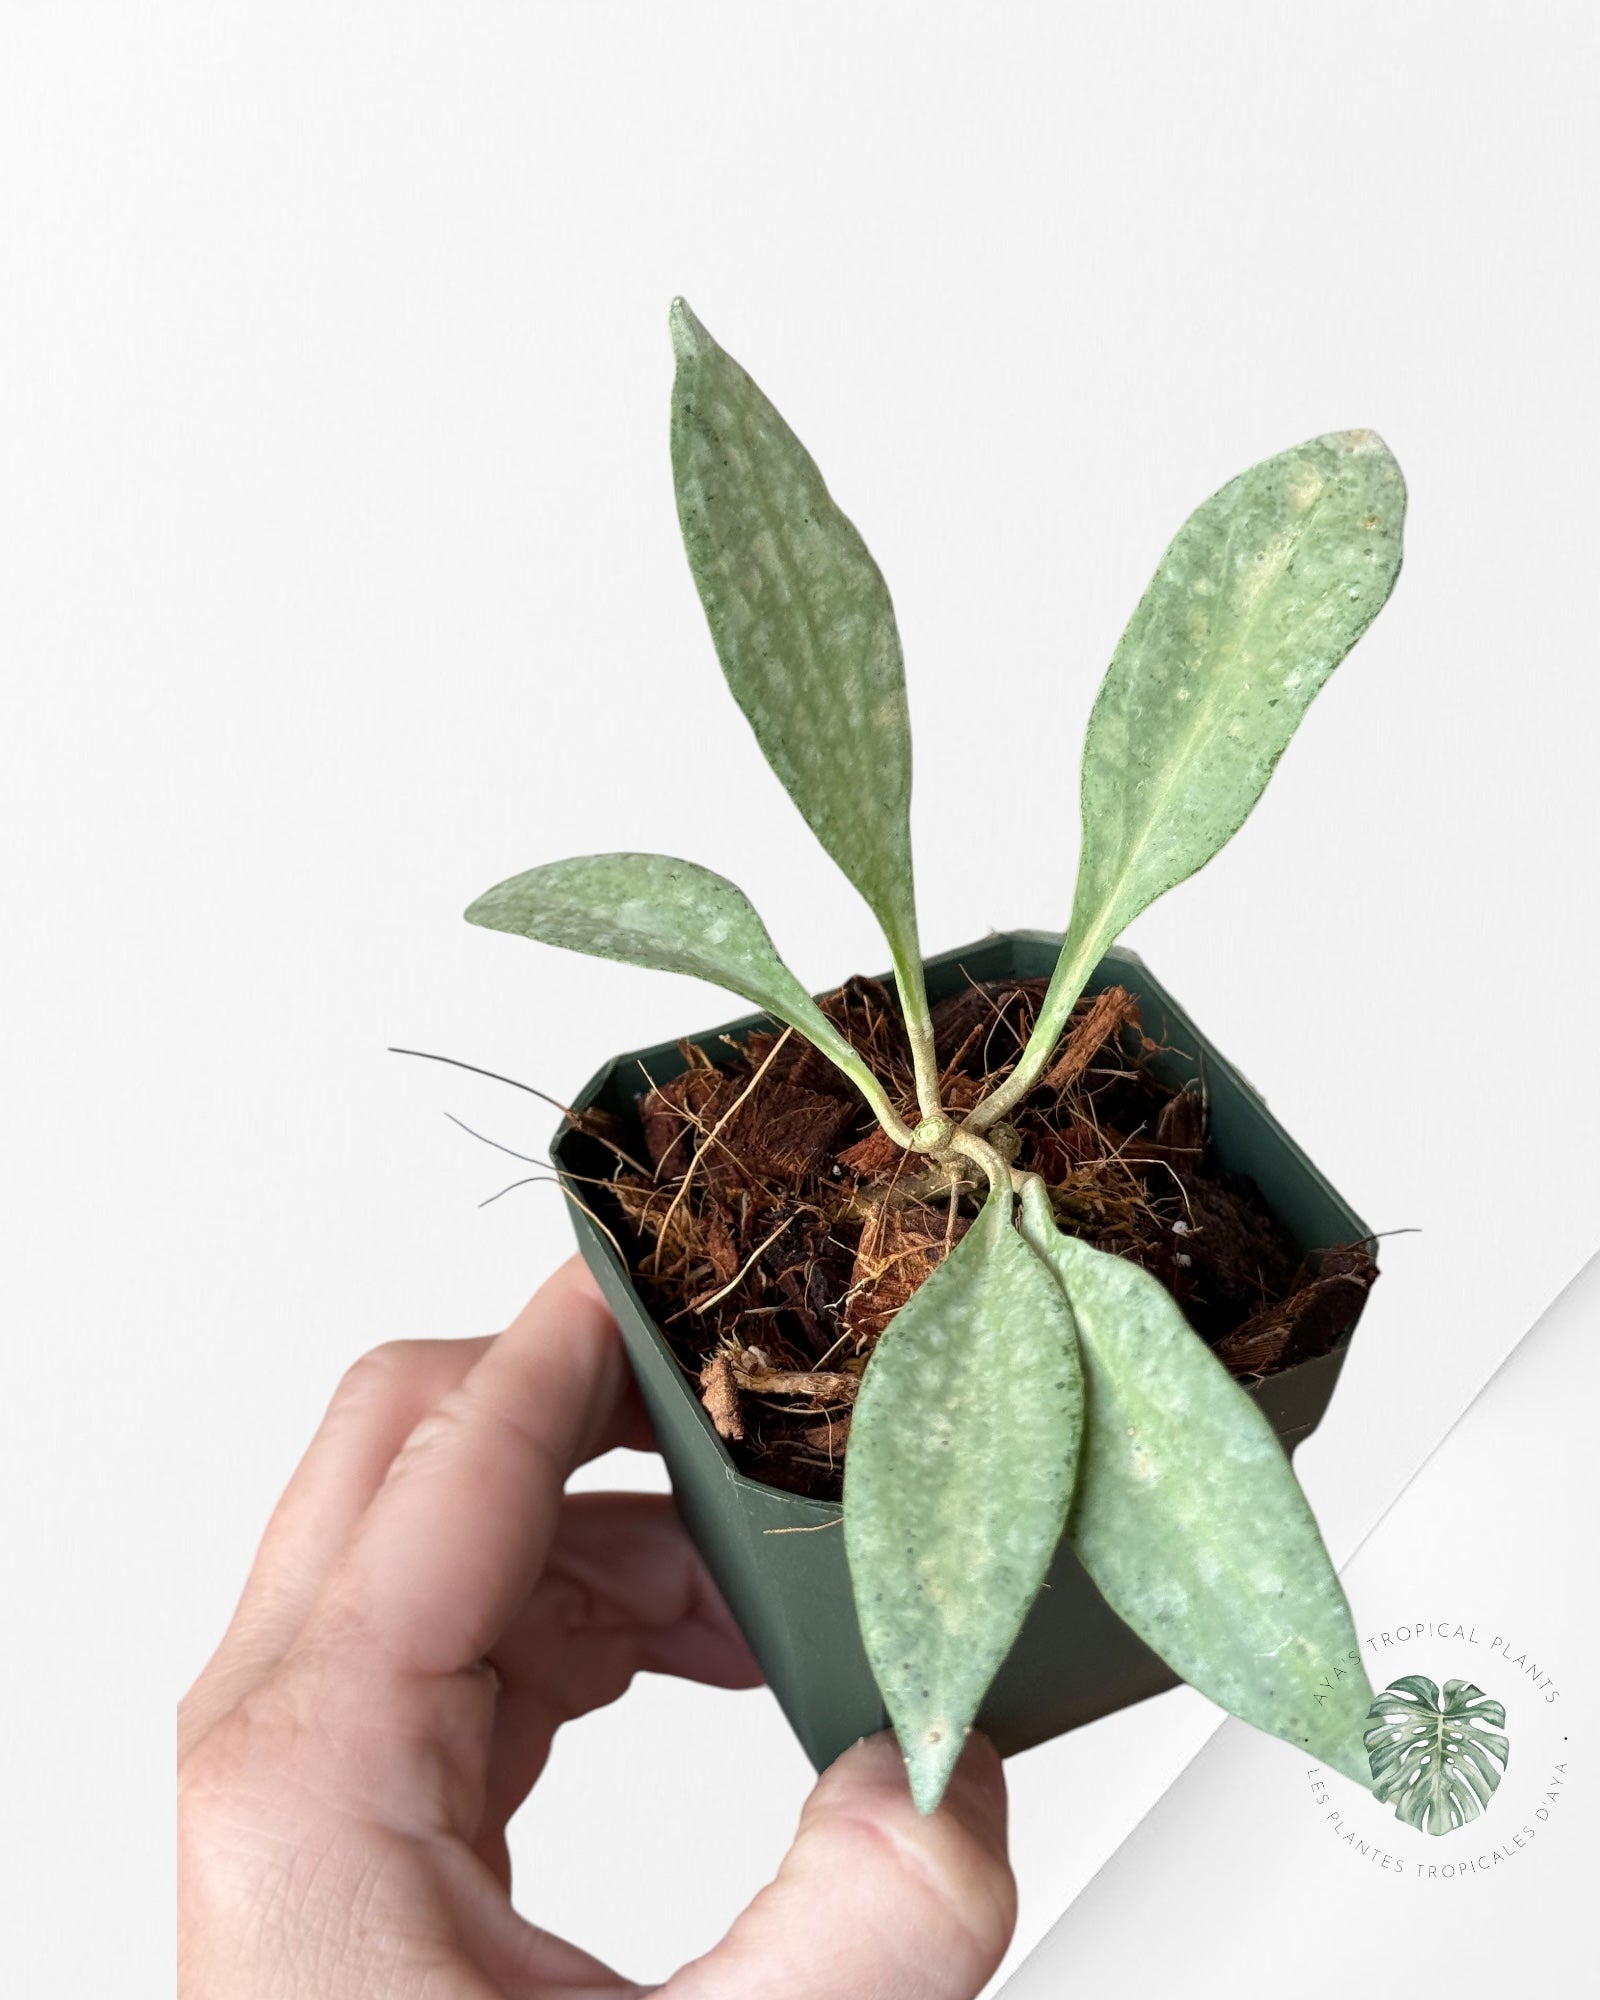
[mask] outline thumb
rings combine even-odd
[[[924,1818],[912,1804],[901,1754],[891,1733],[858,1742],[822,1775],[802,1812],[796,1838],[774,1881],[746,1908],[722,1942],[667,1981],[657,2000],[973,2000],[994,1972],[1012,1936],[1017,1891],[1006,1852],[1006,1795],[1000,1759],[986,1737],[971,1736],[937,1812]]]

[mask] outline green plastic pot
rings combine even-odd
[[[676,1504],[807,1754],[819,1770],[857,1739],[888,1726],[885,1711],[861,1644],[837,1506],[769,1487],[739,1471],[606,1235],[581,1208],[569,1203],[582,1253],[616,1316],[672,1481]],[[1043,1588],[977,1719],[1003,1754],[1015,1753],[1177,1684],[1171,1672],[1110,1610],[1063,1538]],[[1254,1179],[1276,1218],[1301,1253],[1368,1238],[1371,1232],[1283,1130],[1247,1080],[1218,1053],[1135,954],[1117,948],[1104,959],[1089,990],[1119,983],[1137,997],[1147,1032],[1171,1051],[1151,1065],[1172,1086],[1203,1077],[1215,1150],[1223,1164]],[[1049,976],[1062,940],[1042,931],[998,934],[927,962],[928,994],[939,1001],[971,980]],[[1288,1451],[1312,1433],[1329,1404],[1360,1304],[1331,1352],[1263,1380],[1251,1390]],[[617,1057],[596,1073],[573,1108],[597,1107],[634,1121],[642,1066],[661,1084],[685,1066],[675,1041]],[[551,1150],[567,1186],[626,1242],[622,1214],[586,1179],[610,1170],[605,1148],[563,1122]],[[687,1038],[719,1064],[729,1060],[724,1038],[772,1025],[762,1016],[748,1016]]]

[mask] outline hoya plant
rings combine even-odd
[[[1396,460],[1370,430],[1324,434],[1249,469],[1208,499],[1176,533],[1117,647],[1093,707],[1083,752],[1078,873],[1058,964],[1021,1057],[977,1105],[956,1116],[943,1103],[915,909],[909,819],[911,744],[901,648],[889,592],[861,537],[772,403],[680,299],[673,304],[672,459],[683,539],[725,677],[771,766],[826,850],[872,909],[886,936],[914,1067],[915,1103],[897,1097],[799,983],[741,890],[704,866],[654,853],[608,853],[546,863],[492,887],[466,911],[471,922],[601,957],[693,975],[731,990],[808,1039],[852,1081],[896,1147],[967,1172],[981,1191],[978,1215],[878,1338],[859,1387],[844,1465],[843,1532],[861,1633],[922,1812],[935,1809],[988,1687],[1011,1647],[1064,1533],[1111,1609],[1182,1678],[1233,1714],[1370,1784],[1362,1733],[1371,1692],[1361,1673],[1328,1673],[1359,1654],[1346,1602],[1302,1490],[1266,1418],[1146,1270],[1060,1229],[1045,1181],[1019,1169],[1010,1114],[1039,1080],[1100,960],[1129,922],[1218,853],[1250,813],[1313,698],[1386,601],[1400,567],[1404,487]]]

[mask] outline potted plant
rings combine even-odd
[[[1248,816],[1312,698],[1385,602],[1399,569],[1404,486],[1395,460],[1371,431],[1323,435],[1246,471],[1179,529],[1115,652],[1086,732],[1077,885],[1065,937],[1022,933],[924,962],[915,921],[909,832],[910,740],[900,648],[888,591],[864,544],[772,403],[677,300],[672,457],[685,544],[727,682],[796,806],[883,926],[893,973],[814,1000],[782,962],[760,918],[733,883],[693,863],[654,854],[596,854],[534,867],[479,896],[468,920],[574,950],[698,976],[742,996],[763,1014],[607,1066],[576,1103],[555,1148],[583,1248],[616,1310],[690,1529],[816,1761],[890,1718],[920,1809],[932,1811],[974,1723],[1013,1750],[1182,1677],[1233,1713],[1369,1783],[1362,1733],[1370,1700],[1347,1605],[1285,1450],[1319,1417],[1372,1271],[1366,1231],[1144,967],[1115,942],[1138,913],[1213,857]],[[790,1428],[797,1408],[810,1444],[805,1478],[751,1475],[750,1417]],[[1025,835],[977,758],[964,786],[976,838],[997,859]],[[1216,1302],[1253,1262],[1279,1277],[1219,1334]],[[1150,1116],[1108,1148],[1101,1108],[1129,1097]],[[853,1260],[844,1292],[829,1271],[830,1244]],[[1198,1260],[1219,1274],[1182,1305]]]

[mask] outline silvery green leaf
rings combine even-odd
[[[1374,432],[1359,430],[1321,436],[1245,471],[1199,507],[1174,538],[1116,650],[1092,711],[1085,742],[1081,788],[1082,844],[1071,921],[1058,968],[1019,1072],[1036,1077],[1089,975],[1109,945],[1150,903],[1208,863],[1245,821],[1315,695],[1385,603],[1400,569],[1405,490],[1398,464]],[[978,1123],[1002,1115],[1021,1092],[1003,1090]]]
[[[1405,491],[1398,465],[1375,433],[1355,431],[1320,437],[1252,468],[1225,486],[1191,516],[1168,549],[1113,658],[1092,713],[1085,746],[1082,795],[1083,840],[1074,927],[1092,926],[1109,941],[1154,899],[1211,860],[1248,816],[1311,701],[1384,604],[1399,572]]]
[[[1058,1231],[1043,1184],[1030,1178],[1023,1196],[1022,1233],[1063,1286],[1078,1332],[1086,1401],[1082,1462],[1068,1533],[1077,1554],[1108,1604],[1175,1672],[1229,1712],[1306,1750],[1364,1784],[1369,1777],[1361,1737],[1371,1696],[1347,1602],[1293,1470],[1266,1418],[1187,1323],[1167,1289],[1141,1268]]]
[[[1392,1683],[1371,1705],[1372,1724],[1365,1733],[1373,1791],[1380,1802],[1393,1805],[1398,1819],[1432,1835],[1445,1835],[1479,1816],[1497,1788],[1510,1759],[1505,1708],[1472,1683],[1450,1678],[1442,1690],[1427,1676],[1408,1675]]]
[[[485,892],[464,913],[470,922],[587,954],[704,979],[735,993],[800,1031],[872,1097],[883,1095],[864,1063],[782,961],[760,917],[736,885],[697,864],[657,854],[612,853],[556,861],[508,879]]]
[[[1058,1284],[1012,1226],[1010,1191],[994,1194],[968,1232],[895,1316],[872,1354],[853,1413],[844,1484],[844,1541],[865,1648],[905,1755],[915,1803],[924,1814],[936,1808],[988,1686],[1010,1650],[1060,1539],[1075,1475],[1082,1411],[1082,1387],[1071,1318]]]
[[[671,330],[677,361],[672,403],[671,447],[683,540],[726,679],[770,764],[823,845],[877,914],[900,967],[919,966],[908,819],[911,778],[910,734],[900,644],[888,588],[856,529],[833,501],[813,460],[763,392],[678,299],[671,309]]]

